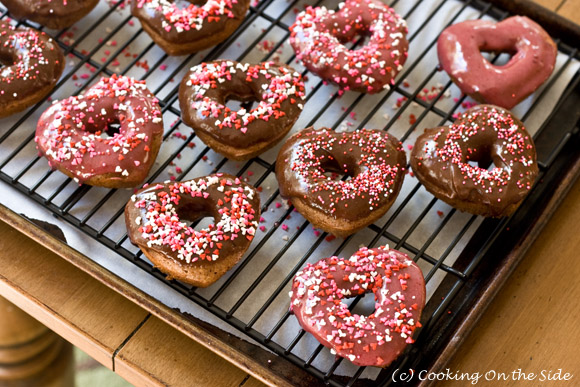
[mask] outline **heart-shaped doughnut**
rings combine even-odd
[[[450,126],[426,129],[424,134],[417,138],[411,157],[411,165],[416,176],[429,192],[457,209],[480,215],[494,217],[508,216],[518,207],[530,190],[538,173],[535,148],[532,138],[521,122],[505,109],[491,105],[478,105],[466,111]],[[494,167],[488,170],[489,163],[493,163]]]
[[[341,90],[353,90],[370,94],[377,93],[389,88],[405,62],[408,54],[407,27],[406,22],[394,10],[378,0],[348,0],[338,5],[340,11],[329,10],[325,7],[308,7],[298,15],[294,24],[290,28],[290,42],[298,57],[310,71],[318,75],[323,79],[339,85]],[[370,37],[367,44],[359,48],[351,50],[344,45],[352,40],[358,35],[366,35]]]
[[[40,1],[20,0],[2,0],[2,3],[16,19],[27,19],[52,29],[62,29],[71,26],[86,15],[98,4],[98,0],[44,0]]]
[[[223,174],[216,174],[182,182],[168,182],[161,184],[154,184],[137,192],[126,205],[125,212],[126,225],[130,239],[170,279],[174,278],[198,287],[207,287],[218,279],[239,261],[253,239],[260,215],[260,198],[255,188],[242,182],[234,176]],[[214,223],[199,231],[191,228],[185,220],[193,221],[208,215],[214,217]]]
[[[157,44],[169,55],[179,55],[190,54],[218,44],[230,36],[237,28],[243,20],[250,6],[250,0],[214,0],[208,1],[192,0],[188,1],[172,0],[131,0],[131,10],[133,15],[139,19],[143,28]]]
[[[317,130],[308,128],[290,137],[281,149],[276,162],[276,175],[282,196],[289,199],[299,212],[315,226],[338,236],[345,237],[372,223],[385,214],[395,200],[404,179],[406,163],[406,157],[399,140],[383,131],[362,129],[358,131],[338,133],[328,128]],[[331,173],[347,175],[351,179],[337,179]]]
[[[264,62],[256,64],[241,63],[227,60],[199,64],[191,68],[180,83],[179,98],[183,121],[195,130],[196,134],[209,147],[231,159],[238,160],[246,160],[260,154],[280,141],[290,130],[302,111],[305,94],[304,86],[301,75],[290,67],[272,62]],[[242,101],[258,101],[257,106],[251,109],[242,106],[239,110],[231,110],[224,104],[230,98]]]
[[[484,20],[471,20],[452,25],[443,31],[438,39],[437,46],[439,60],[442,67],[463,92],[481,103],[488,103],[510,109],[526,98],[548,79],[554,68],[557,54],[556,44],[538,24],[526,17],[514,16],[497,23]],[[503,66],[495,66],[482,56],[481,52],[502,52],[512,54],[511,59]]]
[[[29,28],[16,28],[3,20],[0,24],[0,57],[4,63],[0,63],[0,119],[23,110],[42,100],[52,91],[63,71],[65,64],[65,58],[57,43],[45,33]]]
[[[155,160],[162,141],[163,129],[162,113],[158,101],[147,88],[144,81],[138,81],[128,77],[114,75],[110,78],[104,78],[87,90],[84,95],[75,96],[53,103],[40,117],[37,126],[35,139],[39,152],[47,158],[50,166],[62,172],[79,183],[112,188],[135,187],[144,180]]]
[[[357,366],[367,366],[386,367],[401,354],[407,345],[414,342],[412,336],[416,328],[421,326],[419,321],[425,304],[426,292],[424,279],[420,268],[404,253],[382,246],[374,249],[362,248],[348,259],[335,257],[325,258],[314,264],[309,264],[296,274],[292,285],[290,310],[294,313],[303,329],[312,334],[322,344],[331,349],[332,353],[348,359]],[[361,295],[372,291],[375,296],[375,311],[367,316],[352,313],[344,300]]]

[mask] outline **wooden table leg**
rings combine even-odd
[[[72,351],[72,345],[63,339],[5,299],[0,296],[0,387],[30,386],[55,387],[74,387],[74,366]]]

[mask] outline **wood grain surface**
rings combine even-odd
[[[227,361],[215,354],[205,349],[201,350],[199,344],[174,329],[168,329],[167,325],[156,317],[150,317],[133,337],[118,353],[115,359],[115,370],[133,384],[142,385],[161,383],[173,386],[184,385],[185,381],[190,381],[191,385],[210,386],[215,382],[218,375],[220,385],[238,385],[246,378],[246,373],[233,366]],[[195,369],[195,376],[191,371]]]
[[[145,318],[148,313],[128,300],[65,261],[60,257],[0,221],[0,294],[16,305],[83,350],[108,368],[113,368],[112,354]]]
[[[514,370],[537,374],[539,379],[542,370],[555,372],[560,369],[575,376],[570,385],[580,385],[580,362],[577,356],[580,339],[580,310],[577,306],[577,301],[580,297],[580,262],[578,255],[580,240],[577,235],[578,221],[580,217],[580,180],[574,186],[563,203],[528,253],[462,346],[448,367],[452,372],[483,373],[490,371],[501,372],[513,375]],[[522,385],[524,380],[507,380],[504,385]],[[461,385],[466,382],[448,381],[445,385]]]
[[[257,387],[263,384],[134,304],[45,248],[0,222],[0,294],[105,365],[136,385],[231,386]],[[580,342],[580,310],[575,305],[580,296],[580,262],[577,251],[580,247],[577,231],[580,214],[580,182],[577,182],[555,215],[494,302],[485,314],[448,367],[453,372],[484,373],[490,370],[509,373],[520,369],[524,372],[538,374],[543,370],[561,370],[575,375],[570,385],[580,385],[580,364],[577,347]],[[580,0],[538,0],[537,2],[580,24]],[[506,385],[538,385],[532,382],[512,381]],[[450,382],[444,385],[467,385],[466,381]]]

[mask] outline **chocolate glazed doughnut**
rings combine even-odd
[[[182,2],[170,0],[132,0],[132,14],[140,20],[143,28],[157,44],[169,55],[181,55],[193,53],[218,44],[230,36],[243,20],[250,6],[250,0],[214,0],[210,1],[194,0],[187,2]],[[180,8],[185,3],[188,7]]]
[[[463,92],[480,102],[497,105],[510,109],[526,98],[548,79],[554,68],[557,55],[557,45],[540,26],[527,17],[514,16],[497,23],[481,20],[471,20],[453,25],[444,30],[438,39],[437,47],[439,60],[442,67]],[[489,52],[507,52],[513,56],[504,66],[495,66],[482,56],[480,51]]]
[[[406,38],[407,30],[406,22],[394,10],[378,0],[348,0],[339,4],[340,11],[335,12],[324,7],[309,7],[297,16],[295,23],[290,28],[290,42],[298,57],[309,70],[325,80],[339,85],[341,93],[347,89],[372,94],[388,89],[405,62],[407,57],[408,42]],[[369,35],[369,43],[356,50],[349,50],[344,44],[353,40],[358,35]]]
[[[22,28],[17,29],[5,22],[0,22],[0,118],[9,116],[37,103],[50,94],[61,75],[65,64],[63,53],[54,40],[44,33],[34,29]]]
[[[508,111],[494,105],[479,105],[464,112],[451,126],[428,129],[417,140],[412,152],[411,165],[416,176],[429,192],[439,199],[460,210],[483,216],[496,217],[507,216],[514,212],[529,192],[538,173],[535,148],[533,141],[521,122]],[[494,168],[486,169],[490,162],[494,163]],[[484,168],[470,164],[475,161]]]
[[[183,121],[193,128],[202,141],[215,151],[235,160],[246,160],[258,155],[278,142],[288,133],[299,116],[303,108],[305,93],[301,75],[290,67],[269,62],[254,64],[244,64],[233,61],[226,60],[200,64],[192,68],[180,84],[179,98]],[[260,101],[252,110],[242,107],[237,111],[230,110],[225,104],[229,97],[242,101]]]
[[[98,4],[98,0],[2,0],[2,2],[13,16],[18,19],[27,19],[52,29],[62,29],[70,26],[85,16]]]
[[[327,128],[316,130],[308,128],[289,138],[280,151],[276,163],[276,174],[281,196],[289,199],[299,212],[315,226],[338,236],[345,237],[372,223],[384,215],[393,203],[400,189],[405,175],[406,157],[401,145],[397,139],[383,131],[366,129],[348,133],[337,133]],[[336,180],[327,175],[333,172],[350,176],[348,180]]]
[[[132,78],[114,75],[110,78],[103,78],[83,95],[71,97],[53,104],[43,113],[38,122],[35,139],[39,152],[47,158],[50,166],[59,170],[79,183],[112,188],[134,187],[144,180],[155,160],[162,141],[163,129],[162,113],[158,101],[147,88],[144,81],[137,81]],[[110,133],[110,125],[119,125],[118,133]]]
[[[419,320],[425,304],[426,292],[424,279],[420,268],[404,253],[382,246],[374,249],[362,248],[348,259],[335,257],[323,259],[314,264],[309,264],[296,274],[290,294],[292,300],[290,309],[295,315],[303,329],[312,334],[322,344],[331,349],[331,353],[348,359],[357,366],[367,366],[386,367],[401,354],[407,345],[413,343],[412,335],[417,327],[421,327]],[[367,293],[372,291],[375,296],[375,311],[368,316],[351,313],[344,300]]]
[[[161,184],[154,184],[137,192],[126,205],[125,216],[128,233],[132,243],[140,247],[144,254],[170,279],[174,278],[198,287],[207,287],[218,279],[239,261],[253,239],[260,213],[260,202],[259,195],[253,187],[242,182],[234,176],[223,174],[215,174],[183,182],[168,182]],[[189,226],[184,220],[194,221],[205,216],[213,216],[215,223],[199,231]]]

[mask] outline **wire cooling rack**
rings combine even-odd
[[[197,139],[192,130],[181,124],[177,89],[182,76],[193,64],[220,58],[251,62],[274,60],[291,64],[305,76],[307,89],[306,109],[293,129],[327,126],[337,130],[349,130],[365,127],[386,129],[409,147],[423,128],[446,124],[470,103],[438,68],[434,56],[437,36],[444,26],[469,18],[506,18],[508,14],[483,1],[469,0],[461,2],[420,0],[391,3],[409,23],[411,54],[395,84],[390,90],[374,96],[354,93],[341,94],[334,86],[325,84],[298,64],[288,42],[288,27],[305,4],[335,6],[331,1],[263,0],[253,5],[239,29],[224,42],[214,48],[185,57],[170,58],[153,44],[122,2],[101,3],[88,17],[71,29],[47,32],[57,40],[67,56],[67,67],[52,96],[19,115],[0,121],[0,179],[13,187],[80,231],[229,324],[242,337],[249,337],[328,384],[335,386],[348,386],[372,381],[379,385],[388,383],[392,370],[409,363],[409,355],[403,356],[387,371],[352,366],[349,362],[334,357],[298,326],[288,311],[288,292],[292,276],[303,266],[324,256],[351,254],[361,245],[370,246],[385,244],[408,253],[424,270],[429,300],[422,319],[424,326],[418,344],[429,340],[430,328],[446,314],[448,306],[480,262],[484,251],[494,242],[509,219],[494,221],[489,237],[476,240],[472,237],[482,222],[481,218],[458,212],[432,197],[411,175],[407,177],[399,197],[385,217],[353,236],[341,240],[315,229],[279,197],[274,175],[274,161],[278,147],[247,162],[230,161],[213,152]],[[37,118],[53,99],[79,94],[102,76],[110,76],[114,73],[130,75],[145,80],[160,100],[166,128],[161,152],[147,181],[182,180],[219,171],[234,173],[261,190],[263,219],[261,230],[240,264],[209,289],[196,289],[176,281],[168,281],[128,240],[124,227],[123,207],[133,191],[80,186],[58,172],[50,171],[45,160],[39,157],[34,147],[34,129]],[[557,41],[562,57],[554,76],[523,109],[520,115],[524,123],[536,114],[578,54],[576,49]],[[558,142],[540,161],[541,177],[561,147]],[[468,244],[475,253],[461,268],[453,264]],[[351,309],[368,313],[369,298],[356,298],[350,305]],[[440,285],[444,279],[454,284],[441,295]],[[354,48],[365,43],[363,37],[351,43]],[[506,58],[490,55],[490,60],[500,63]],[[26,21],[14,24],[42,28]],[[0,6],[1,19],[8,18],[7,12]]]

